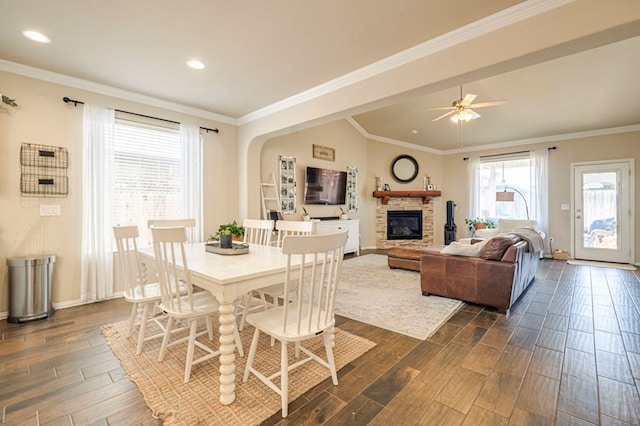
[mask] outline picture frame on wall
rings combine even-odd
[[[280,187],[279,191],[280,197],[280,209],[282,214],[287,215],[295,214],[296,210],[296,189],[295,168],[296,159],[293,157],[285,156],[281,155],[279,159],[280,165]]]
[[[313,144],[313,158],[318,159],[329,161],[335,161],[335,149],[328,147],[320,145]]]

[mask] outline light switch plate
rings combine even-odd
[[[564,204],[561,204],[561,210],[570,210],[570,204],[566,203],[562,203]]]
[[[43,204],[45,205],[40,205],[40,216],[60,216],[61,212],[60,205],[55,205]]]

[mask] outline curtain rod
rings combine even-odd
[[[489,155],[481,156],[478,158],[488,158],[493,157],[510,155],[517,154],[528,153],[532,151],[528,150],[524,150],[526,151],[521,151],[505,153]],[[547,147],[548,151],[552,150],[556,150],[557,149],[556,145],[551,147]],[[468,157],[464,157],[463,160],[466,161],[470,158]]]
[[[179,122],[175,121],[156,117],[137,113],[116,109],[114,110],[117,112],[124,113],[146,118],[157,120],[174,124],[182,124]],[[84,102],[77,100],[71,99],[65,96],[62,100],[66,103],[73,103],[75,107],[79,104],[84,104]],[[219,129],[215,128],[215,129],[208,128],[200,126],[199,128],[206,131],[207,133],[210,131],[217,133],[219,133]]]

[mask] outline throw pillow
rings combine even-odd
[[[511,234],[506,234],[489,239],[484,246],[482,251],[480,257],[487,260],[501,260],[504,254],[509,247],[514,244],[521,240],[518,236]]]

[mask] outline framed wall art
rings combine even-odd
[[[279,162],[280,178],[280,194],[281,212],[286,215],[295,214],[296,210],[296,181],[295,174],[296,166],[295,168],[296,161],[295,157],[284,156],[280,156]]]
[[[346,202],[347,212],[357,212],[357,179],[358,169],[355,167],[347,167],[347,175]]]
[[[320,159],[328,161],[335,161],[335,149],[329,147],[313,144],[313,158]]]

